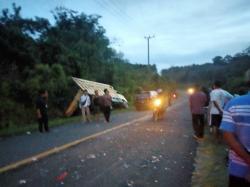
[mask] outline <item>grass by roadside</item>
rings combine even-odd
[[[16,135],[33,132],[38,130],[38,126],[37,123],[33,123],[28,125],[22,126],[14,125],[10,125],[8,128],[0,129],[0,137],[4,137]],[[81,116],[79,115],[80,116],[69,117],[65,117],[54,119],[49,121],[49,126],[50,128],[64,125],[69,124],[76,123],[81,121]],[[127,109],[123,109],[115,110],[111,113],[115,114],[123,112],[132,111],[133,109],[134,108],[129,108]]]
[[[195,171],[193,172],[192,181],[192,187],[227,187],[228,185],[227,171],[226,160],[227,153],[226,148],[227,148],[225,144],[218,144],[215,140],[214,142],[213,136],[207,133],[205,138],[203,142],[199,143],[199,145],[197,149],[195,163]]]
[[[24,126],[11,125],[7,128],[1,129],[0,132],[0,137],[3,137],[15,135],[22,134],[27,132],[27,133],[35,131],[37,131],[38,127],[37,123],[32,123],[34,124],[31,124]],[[49,128],[63,125],[70,123],[78,122],[82,119],[81,118],[80,116],[75,116],[73,117],[66,118],[68,117],[66,117],[54,119],[49,121]]]

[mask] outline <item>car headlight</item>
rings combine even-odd
[[[192,95],[194,92],[195,91],[194,88],[190,88],[187,90],[188,94]]]
[[[155,99],[153,104],[155,104],[153,105],[157,107],[160,106],[162,102],[161,99]]]

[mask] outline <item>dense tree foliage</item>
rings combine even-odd
[[[215,80],[222,80],[224,88],[235,93],[239,92],[244,85],[244,75],[246,71],[250,69],[250,47],[243,51],[233,56],[227,55],[225,57],[217,56],[212,59],[213,62],[200,65],[195,65],[180,67],[173,67],[168,69],[162,70],[162,76],[164,77],[171,78],[171,80],[184,84],[192,84],[196,83],[200,84],[204,86],[211,86]]]
[[[5,8],[0,16],[0,97],[0,127],[8,126],[10,124],[16,124],[20,125],[27,124],[35,120],[35,110],[34,102],[37,95],[37,91],[41,88],[46,88],[49,92],[49,111],[51,117],[61,116],[67,105],[78,89],[73,82],[71,78],[73,76],[95,81],[111,84],[130,100],[139,86],[145,89],[152,89],[164,85],[168,85],[164,79],[160,77],[155,66],[149,66],[137,64],[131,64],[118,53],[110,47],[110,41],[105,35],[105,30],[98,22],[100,16],[96,15],[87,15],[60,7],[55,9],[53,13],[56,23],[52,25],[47,19],[41,18],[30,19],[21,17],[21,8],[13,4],[13,12]]]

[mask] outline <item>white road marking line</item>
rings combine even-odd
[[[54,147],[54,148],[48,150],[36,155],[34,155],[28,158],[12,163],[0,168],[0,174],[11,170],[16,169],[22,166],[27,165],[36,161],[40,160],[53,154],[58,153],[65,150],[69,148],[77,145],[83,142],[97,137],[108,133],[118,129],[123,128],[130,125],[134,125],[137,126],[141,124],[137,122],[142,121],[152,118],[151,114],[147,114],[146,116],[136,119],[106,130],[94,134],[80,139],[74,141],[63,145],[58,147]],[[183,104],[185,103],[183,102],[182,102],[175,104],[175,105],[168,108],[168,110],[172,110],[178,107]]]
[[[28,158],[12,163],[0,168],[0,173],[3,173],[12,170],[39,160],[43,158],[47,157],[53,154],[58,153],[65,150],[69,148],[77,145],[83,142],[97,137],[108,133],[124,127],[136,124],[138,124],[139,121],[143,121],[151,118],[150,114],[145,116],[138,119],[133,120],[109,129],[94,134],[80,139],[74,141],[63,145],[58,147],[54,147],[54,148],[48,150],[36,155],[34,155]],[[33,159],[36,158],[35,160]]]

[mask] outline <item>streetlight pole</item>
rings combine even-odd
[[[150,39],[154,38],[155,36],[154,35],[150,36],[151,35],[143,37],[147,40],[148,57],[148,65],[150,65]]]

